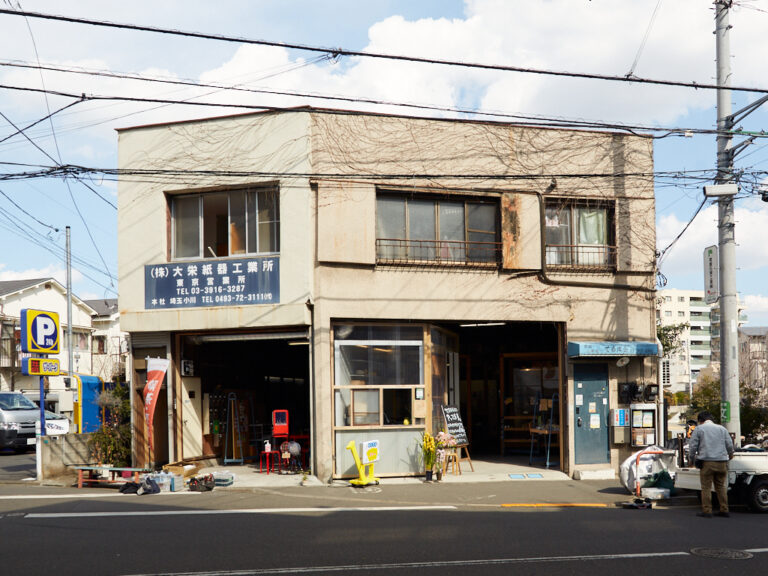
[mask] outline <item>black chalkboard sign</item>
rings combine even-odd
[[[441,406],[446,426],[446,431],[452,435],[456,440],[458,446],[468,446],[469,442],[466,432],[461,419],[460,413],[458,408],[454,406]]]

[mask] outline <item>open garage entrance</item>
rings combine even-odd
[[[272,441],[272,416],[274,410],[287,410],[290,437],[301,444],[306,463],[310,444],[310,359],[309,343],[304,332],[214,334],[186,334],[180,336],[181,398],[182,405],[181,416],[182,456],[185,460],[203,457],[216,457],[227,463],[257,462],[265,441]]]
[[[459,351],[459,406],[469,438],[473,457],[516,457],[556,468],[561,467],[562,434],[564,370],[561,354],[564,328],[557,323],[527,322],[468,322],[442,326],[458,335]]]

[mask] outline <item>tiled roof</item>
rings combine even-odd
[[[0,296],[11,294],[53,279],[49,278],[40,278],[36,279],[13,280],[7,281],[0,281]]]
[[[94,309],[99,316],[109,316],[118,312],[118,300],[115,298],[103,298],[101,299],[85,300],[84,303]]]

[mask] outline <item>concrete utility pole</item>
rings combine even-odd
[[[67,308],[67,331],[68,353],[68,371],[69,385],[66,387],[71,387],[75,386],[74,370],[73,363],[73,334],[72,329],[73,325],[72,308],[72,291],[71,268],[71,249],[70,226],[66,226],[66,276]]]
[[[729,432],[735,435],[736,443],[740,445],[741,428],[740,419],[739,365],[738,350],[738,310],[735,268],[734,195],[726,195],[719,198],[719,221],[718,226],[720,301],[720,337],[721,393],[725,416],[729,407],[730,418],[725,418],[723,423]],[[717,82],[719,88],[717,92],[717,184],[732,184],[734,152],[732,146],[733,117],[731,113],[729,22],[729,10],[733,0],[719,0],[715,3]]]

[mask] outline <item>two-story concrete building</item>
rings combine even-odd
[[[610,434],[611,409],[628,407],[627,385],[657,384],[654,293],[655,249],[652,139],[635,135],[302,108],[131,128],[119,131],[118,235],[121,328],[131,334],[136,461],[172,461],[212,454],[234,461],[254,457],[270,433],[272,410],[288,409],[290,431],[311,453],[312,471],[324,480],[356,474],[348,443],[376,439],[381,443],[377,475],[423,474],[419,445],[422,433],[443,427],[441,405],[459,406],[473,457],[530,455],[542,436],[550,439],[551,460],[567,473],[614,470],[631,449],[624,434]],[[142,393],[147,357],[167,357],[171,364],[154,419],[155,454],[147,453]]]

